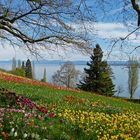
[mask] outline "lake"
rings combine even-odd
[[[114,74],[113,74],[114,76],[113,81],[116,87],[117,90],[119,86],[121,90],[121,92],[118,96],[118,93],[116,93],[116,96],[125,97],[129,98],[128,87],[128,68],[125,66],[111,66],[112,70]],[[52,82],[51,78],[54,73],[60,68],[60,65],[56,64],[35,64],[35,77],[38,81],[39,80],[43,77],[44,68],[46,67],[47,75],[47,81],[51,83]],[[6,69],[7,70],[11,70],[11,63],[8,63],[0,62],[0,68]],[[138,87],[134,95],[134,98],[140,99],[140,79],[139,82]],[[83,72],[83,69],[87,66],[85,65],[75,65],[76,69],[82,72]],[[140,74],[140,69],[139,71],[139,76]]]

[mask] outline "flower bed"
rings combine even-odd
[[[18,83],[22,83],[34,85],[44,86],[57,89],[66,90],[72,91],[75,92],[80,92],[80,90],[78,90],[74,89],[61,86],[59,86],[51,84],[38,81],[29,79],[27,78],[22,77],[13,75],[11,74],[6,73],[2,72],[0,72],[0,79],[4,80]]]
[[[57,115],[46,108],[46,107],[38,105],[29,99],[22,96],[17,95],[15,92],[8,91],[7,89],[0,89],[0,100],[1,104],[0,105],[4,107],[0,107],[0,134],[1,134],[0,138],[3,138],[4,140],[11,139],[9,140],[15,139],[19,139],[19,138],[23,139],[24,138],[31,139],[35,138],[36,139],[49,138],[45,135],[42,136],[42,132],[46,132],[46,130],[48,134],[48,131],[53,123],[53,118],[55,121],[56,116]],[[47,125],[49,127],[44,127]]]

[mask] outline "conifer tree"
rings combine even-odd
[[[32,79],[32,70],[31,61],[28,59],[26,63],[25,72],[25,76],[28,78]]]
[[[25,69],[25,65],[23,60],[22,63],[21,67],[24,71]]]
[[[80,84],[78,84],[78,87],[83,90],[93,92],[104,95],[108,96],[112,96],[114,93],[114,86],[111,78],[112,76],[111,68],[110,67],[107,63],[107,62],[102,60],[103,58],[103,53],[99,45],[97,44],[93,51],[93,55],[91,55],[91,61],[86,64],[90,67],[89,68],[85,68],[84,70],[86,74],[86,75],[80,82]]]

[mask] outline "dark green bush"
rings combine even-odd
[[[25,71],[21,68],[17,68],[14,70],[8,72],[10,73],[18,76],[22,76],[25,77]]]

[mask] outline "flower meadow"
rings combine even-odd
[[[121,99],[111,98],[87,93],[56,89],[40,85],[29,85],[28,83],[18,82],[13,81],[4,79],[0,81],[0,140],[52,140],[116,140],[140,140],[140,105],[138,104],[131,103]]]
[[[93,139],[104,140],[118,140],[122,139],[131,140],[135,139],[139,140],[140,138],[140,113],[137,113],[129,111],[126,112],[113,114],[99,113],[84,111],[79,110],[77,111],[66,109],[63,112],[58,114],[59,116],[66,120],[74,126],[81,130],[86,135],[93,138]]]
[[[0,72],[0,79],[3,79],[4,80],[13,82],[18,83],[24,83],[32,85],[37,85],[49,87],[56,89],[69,90],[69,91],[80,92],[80,90],[78,90],[74,89],[61,86],[59,86],[51,84],[38,81],[29,79],[24,77],[17,76],[10,74],[2,72]]]
[[[29,99],[22,96],[18,96],[15,92],[11,92],[5,89],[1,89],[0,91],[1,95],[1,106],[4,106],[0,108],[0,124],[1,138],[6,139],[22,139],[20,138],[40,139],[44,132],[45,134],[47,129],[46,124],[48,124],[51,128],[53,118],[55,118],[55,113],[49,111],[46,107],[37,105]],[[44,139],[47,136],[43,136]]]

